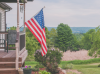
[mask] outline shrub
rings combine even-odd
[[[32,71],[39,71],[39,68],[34,68],[36,67],[32,68]]]
[[[62,64],[61,68],[63,69],[67,69],[67,64]]]
[[[67,69],[72,69],[73,67],[73,65],[71,64],[67,64]]]
[[[62,67],[60,68],[65,69],[72,69],[73,67],[73,65],[71,64],[62,64]]]
[[[45,67],[41,64],[38,64],[34,67],[37,68],[38,67],[39,68],[43,68]]]
[[[97,66],[100,67],[100,64]]]
[[[61,59],[62,55],[62,53],[58,50],[60,49],[56,49],[56,51],[53,47],[52,49],[48,49],[47,54],[46,55],[42,57],[41,55],[41,51],[39,50],[36,51],[34,57],[35,55],[35,60],[45,66],[47,70],[53,74],[55,74],[56,71],[57,73],[58,64],[60,64],[62,57]]]
[[[45,69],[44,71],[40,71],[39,74],[51,74],[51,73],[46,71]]]

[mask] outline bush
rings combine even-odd
[[[67,69],[72,69],[73,67],[73,65],[72,64],[68,64],[67,67]]]
[[[34,67],[37,68],[44,68],[44,67],[42,64],[38,64]]]
[[[62,57],[62,53],[57,49],[55,50],[53,47],[52,49],[48,49],[47,54],[46,55],[42,57],[41,55],[41,51],[39,50],[36,51],[34,57],[35,55],[35,60],[46,67],[47,70],[53,74],[55,74],[56,71],[57,73],[58,64],[60,64],[62,58],[60,57]]]
[[[63,69],[67,69],[67,64],[62,64],[61,68]]]
[[[65,69],[72,69],[73,67],[73,65],[71,64],[62,64],[62,67],[60,68]]]
[[[51,74],[51,73],[46,71],[45,69],[44,71],[40,71],[39,74]]]
[[[32,67],[32,71],[39,71],[39,68],[34,67],[33,69]]]
[[[100,67],[100,64],[97,66]]]

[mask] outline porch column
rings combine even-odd
[[[19,50],[19,36],[18,38],[18,42],[16,44],[16,70],[18,70],[19,66],[18,68],[19,64],[18,66],[19,53],[18,54]],[[19,0],[17,0],[17,32],[19,35]]]
[[[24,33],[26,31],[25,28],[25,0],[24,1]]]
[[[19,0],[17,0],[17,32],[19,32]]]

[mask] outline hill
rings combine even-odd
[[[95,29],[97,27],[70,27],[73,33],[86,33],[87,31],[91,29]],[[57,27],[47,27],[49,31],[53,28],[57,29]]]

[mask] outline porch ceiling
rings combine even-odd
[[[0,0],[0,2],[4,2],[11,3],[17,3],[17,0]],[[32,1],[34,0],[25,0],[26,1],[25,2]],[[19,0],[20,3],[22,3],[22,1],[25,1],[23,0]]]

